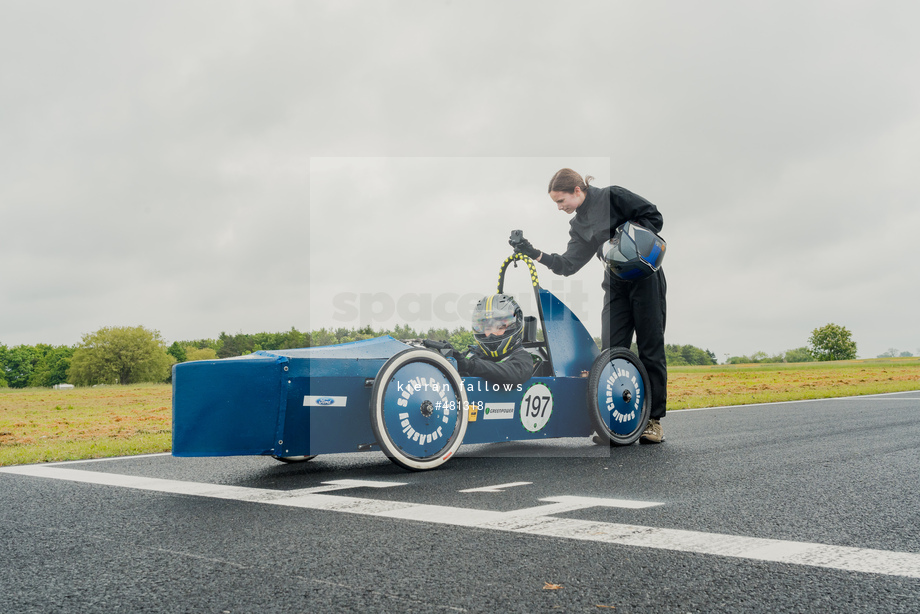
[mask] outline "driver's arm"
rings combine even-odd
[[[533,372],[533,362],[528,351],[519,348],[501,360],[494,362],[470,352],[463,361],[458,361],[458,365],[461,375],[480,377],[494,383],[501,384],[521,384],[529,380]]]

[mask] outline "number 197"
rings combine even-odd
[[[529,417],[542,417],[545,413],[551,402],[551,396],[539,396],[535,395],[527,397],[526,402],[527,407],[525,415]]]

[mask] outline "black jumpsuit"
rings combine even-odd
[[[602,316],[602,347],[630,347],[634,331],[640,358],[648,373],[651,390],[651,418],[659,419],[665,416],[667,395],[667,371],[664,335],[666,320],[666,280],[662,269],[653,275],[640,281],[626,282],[613,277],[606,268],[604,280],[605,300]],[[599,188],[588,185],[584,202],[578,207],[570,224],[570,239],[564,255],[543,253],[540,261],[557,274],[568,276],[579,270],[595,255],[603,259],[603,247],[618,227],[628,220],[659,233],[663,226],[663,218],[655,205],[638,195],[618,186]]]

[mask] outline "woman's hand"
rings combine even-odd
[[[508,241],[513,248],[515,253],[520,253],[538,262],[543,253],[532,246],[529,240],[521,236],[519,240],[515,241],[514,238]]]

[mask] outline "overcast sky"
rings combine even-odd
[[[667,342],[708,348],[720,358],[763,351],[773,354],[805,345],[812,330],[832,321],[851,329],[861,357],[873,357],[893,347],[919,354],[920,114],[919,4],[913,1],[673,1],[573,2],[475,1],[43,2],[3,0],[0,11],[0,344],[71,344],[103,326],[143,326],[160,331],[168,343],[232,333],[370,326],[465,326],[471,297],[493,291],[510,229],[520,228],[541,251],[563,252],[570,220],[545,195],[549,177],[562,166],[596,177],[595,186],[622,185],[655,203],[663,214],[668,292]],[[569,303],[594,335],[599,335],[602,269],[592,261],[574,277],[560,278],[538,264],[542,284]]]

